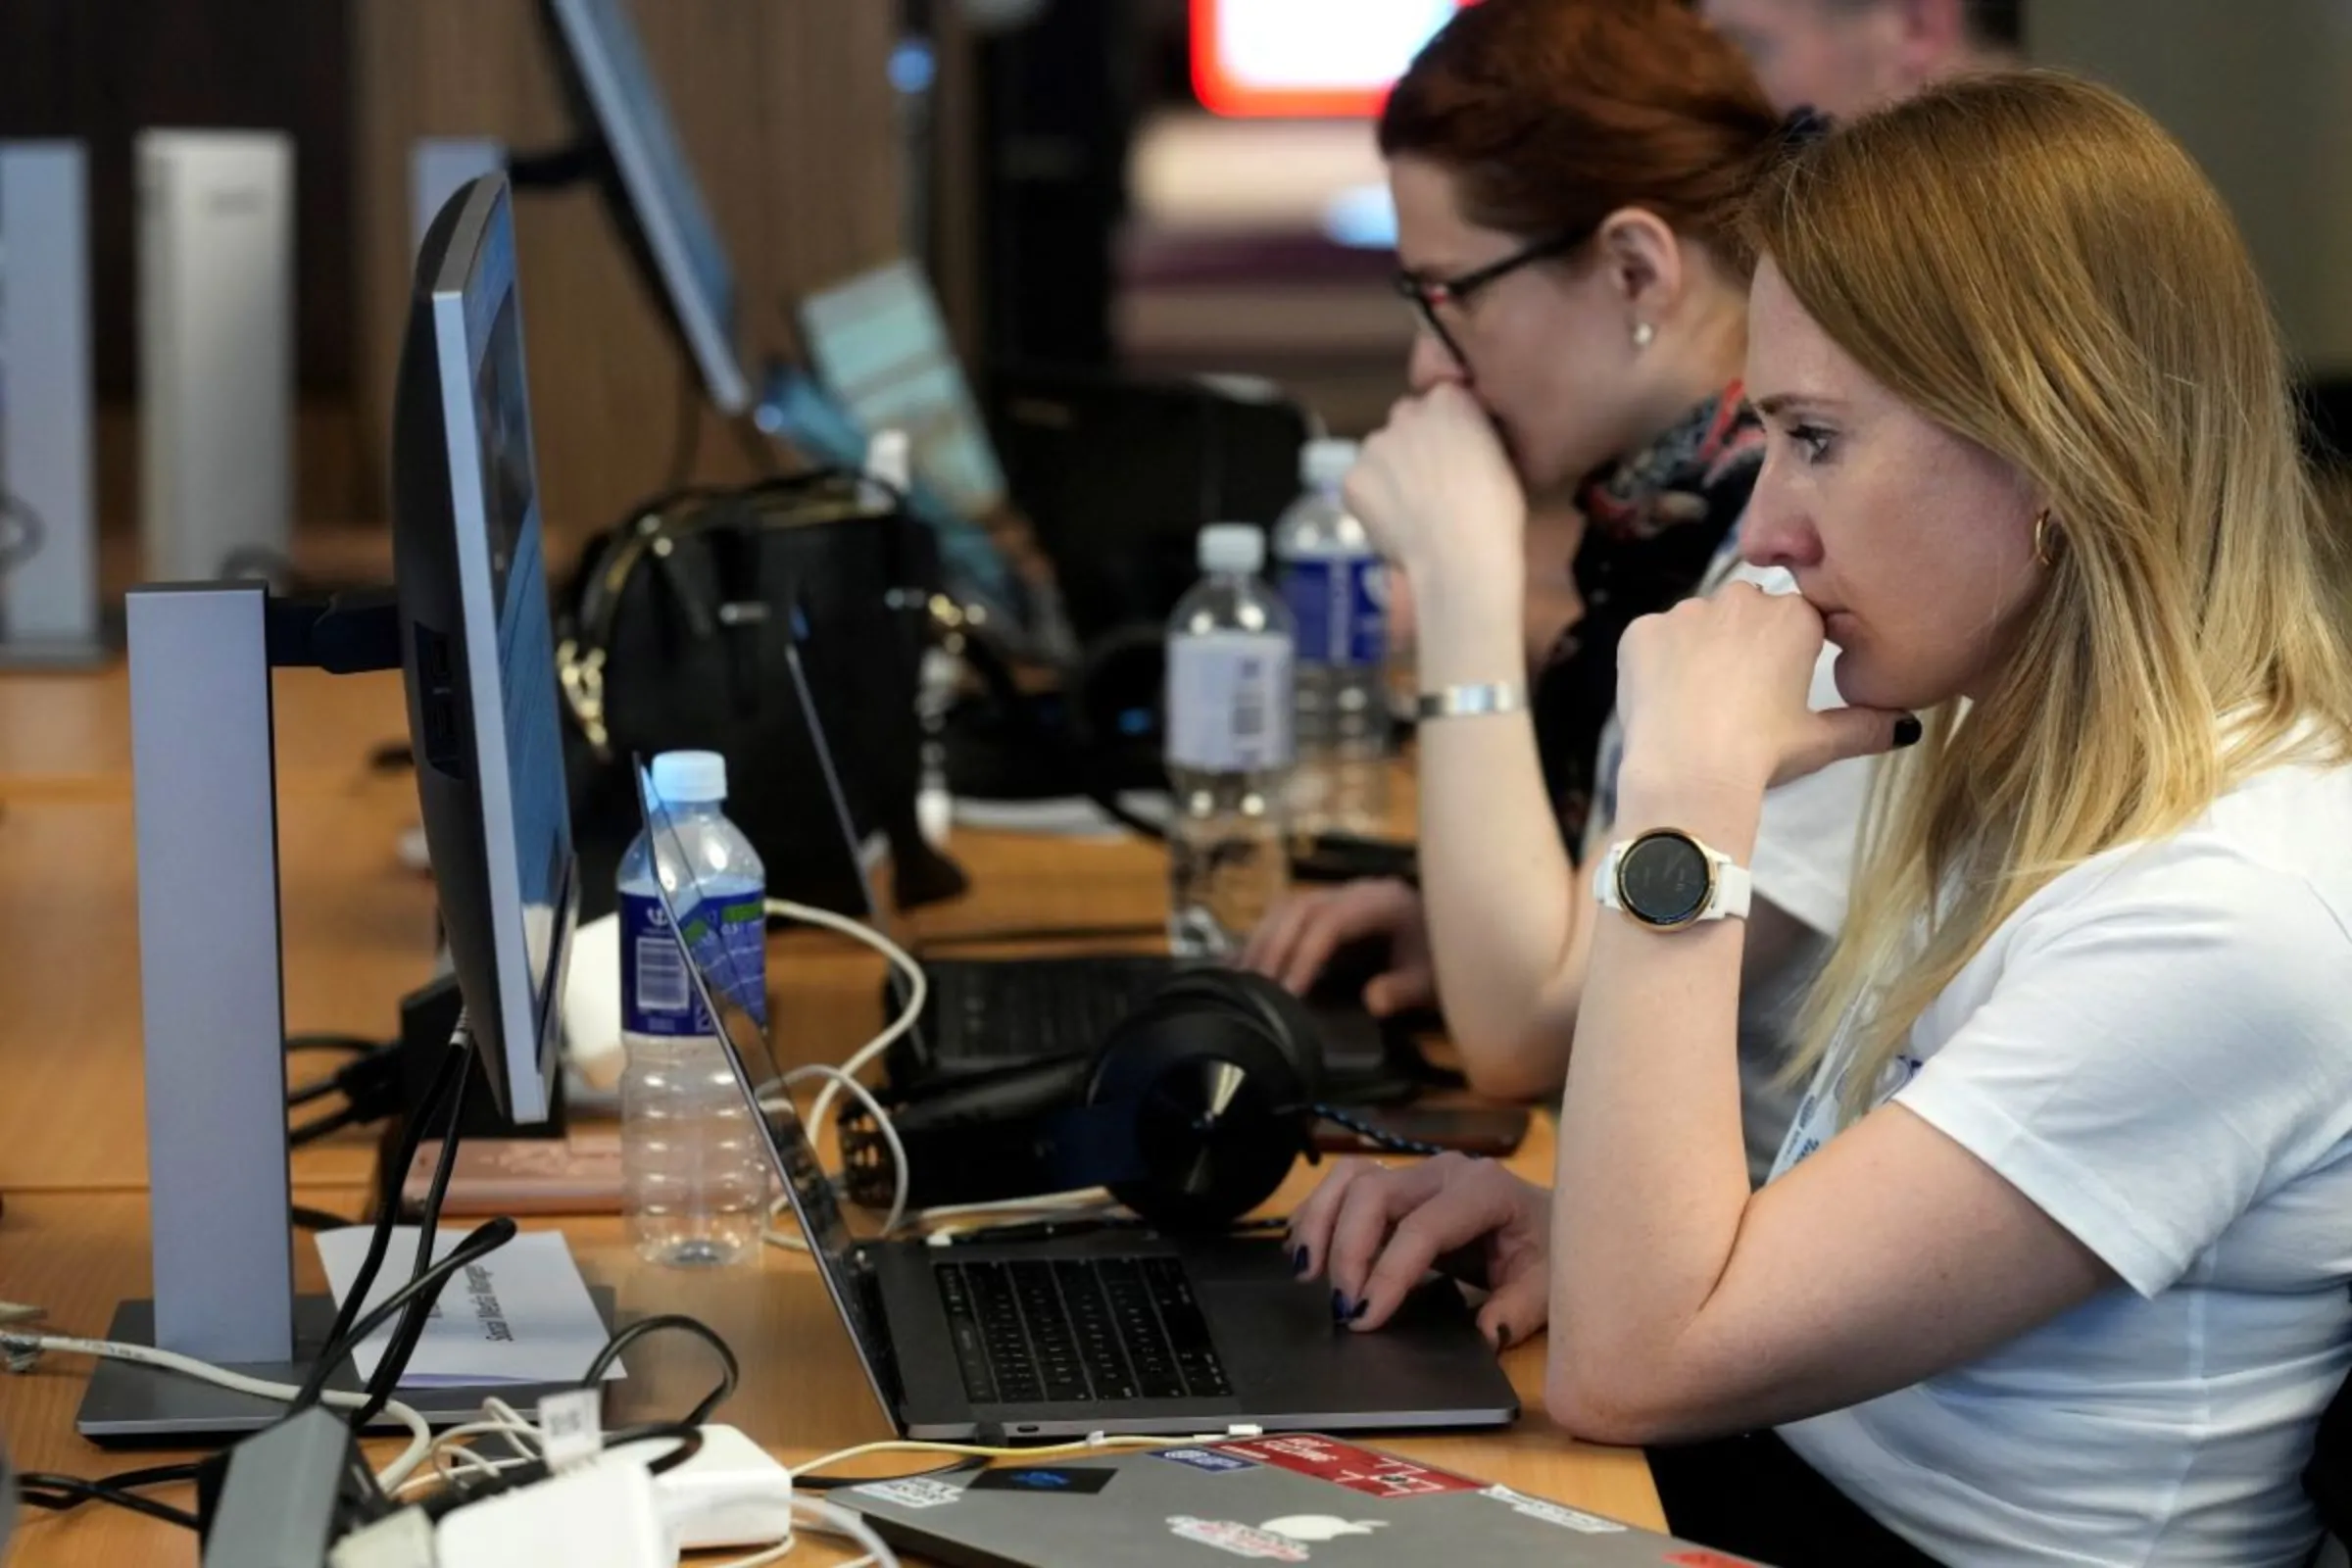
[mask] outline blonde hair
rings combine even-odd
[[[2009,463],[2049,510],[2053,561],[2010,662],[1979,701],[1928,713],[1923,742],[1885,767],[1867,818],[1849,916],[1808,1004],[1794,1076],[1818,1064],[1849,1020],[1855,1046],[1841,1109],[1857,1118],[1916,1019],[2023,902],[2058,874],[2112,847],[2175,833],[2249,773],[2281,760],[2338,761],[2352,752],[2352,665],[2332,617],[2328,536],[2300,450],[2283,351],[2252,264],[2221,200],[2185,153],[2143,113],[2114,93],[2055,73],[2016,72],[1956,81],[1850,125],[1790,160],[1757,194],[1749,230],[1815,322],[1872,376],[1929,418]]]

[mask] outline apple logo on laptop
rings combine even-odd
[[[1328,1543],[1345,1536],[1370,1535],[1387,1524],[1385,1520],[1353,1522],[1332,1516],[1310,1514],[1284,1517],[1268,1521],[1259,1527],[1264,1533],[1306,1544]]]

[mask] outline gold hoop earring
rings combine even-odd
[[[2037,514],[2034,527],[2033,549],[2035,563],[2046,570],[2053,567],[2056,562],[2056,546],[2063,536],[2053,536],[2051,513],[2046,507]]]

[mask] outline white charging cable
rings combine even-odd
[[[856,1078],[915,1026],[928,1001],[928,981],[920,964],[888,937],[861,922],[831,911],[789,901],[770,899],[764,905],[766,914],[809,923],[850,937],[881,954],[907,980],[908,992],[898,1017],[840,1065],[839,1071],[848,1078]],[[821,1092],[810,1112],[810,1126],[821,1125],[840,1086],[837,1082]]]
[[[251,1377],[175,1352],[133,1344],[0,1329],[0,1356],[11,1360],[45,1352],[79,1354],[122,1361],[169,1371],[234,1392],[289,1403],[302,1392],[299,1387]],[[396,1398],[385,1402],[382,1412],[401,1422],[411,1433],[410,1445],[396,1460],[377,1475],[378,1484],[390,1493],[423,1463],[433,1447],[434,1434],[420,1413]],[[357,1409],[369,1402],[367,1394],[332,1392],[322,1393],[319,1400],[332,1408]]]

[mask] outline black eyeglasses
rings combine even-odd
[[[1392,281],[1396,293],[1413,307],[1417,316],[1459,364],[1467,369],[1468,358],[1442,318],[1441,306],[1463,307],[1477,291],[1529,265],[1564,254],[1582,244],[1593,230],[1581,228],[1532,243],[1498,260],[1446,279],[1425,279],[1407,271],[1399,271]]]

